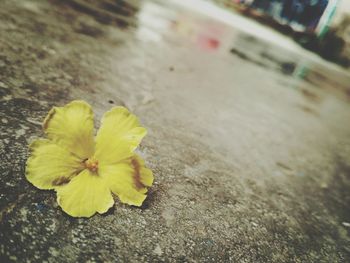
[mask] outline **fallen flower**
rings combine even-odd
[[[104,114],[100,127],[94,140],[93,112],[90,105],[83,101],[73,101],[63,107],[53,107],[49,112],[43,123],[43,128],[48,139],[39,139],[31,143],[30,148],[31,154],[27,161],[26,168],[26,179],[39,189],[54,189],[57,193],[57,202],[66,213],[74,217],[89,217],[97,213],[104,213],[115,204],[112,193],[119,197],[120,201],[130,205],[141,206],[146,197],[147,189],[153,182],[153,175],[151,170],[145,167],[145,162],[133,152],[146,134],[146,129],[141,126],[136,116],[132,114],[124,107],[114,107]]]

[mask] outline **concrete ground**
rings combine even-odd
[[[1,0],[0,16],[0,262],[350,262],[350,78],[348,73],[294,46],[281,36],[266,30],[261,39],[253,34],[262,32],[258,25],[239,23],[234,15],[214,16],[193,7],[161,1],[131,1],[125,2],[81,0]],[[115,105],[124,105],[137,114],[149,132],[138,151],[155,173],[155,182],[143,206],[138,208],[116,203],[114,208],[105,215],[96,215],[89,219],[75,219],[64,214],[56,203],[54,192],[36,189],[26,181],[24,174],[28,143],[42,135],[41,122],[52,106],[62,105],[74,99],[84,99],[92,105],[98,121],[106,110]]]

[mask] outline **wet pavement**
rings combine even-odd
[[[0,9],[0,173],[0,262],[298,262],[350,262],[350,73],[301,49],[290,40],[253,22],[212,7],[206,0],[204,8],[198,10],[197,0],[178,4],[174,1],[120,1],[117,6],[114,1],[70,0],[35,1],[3,0]],[[114,208],[105,215],[97,215],[89,219],[74,219],[64,214],[57,205],[54,192],[37,190],[24,179],[24,172],[28,142],[42,135],[41,122],[52,105],[62,105],[74,99],[84,99],[93,106],[97,120],[113,105],[124,105],[137,114],[149,132],[139,151],[154,172],[155,182],[142,208],[125,206],[117,202]]]

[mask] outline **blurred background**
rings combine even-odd
[[[239,12],[244,15],[255,19],[262,23],[268,25],[285,34],[289,35],[302,46],[314,52],[319,53],[322,57],[335,62],[345,67],[350,67],[350,2],[346,0],[228,0],[224,1],[220,0],[216,0],[215,2]]]

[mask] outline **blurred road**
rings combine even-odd
[[[276,262],[350,262],[350,76],[348,72],[302,49],[289,39],[252,21],[214,6],[208,1],[117,1],[66,0],[58,1],[2,0],[0,13],[0,262]],[[28,143],[41,135],[41,123],[51,106],[63,105],[74,99],[87,100],[95,109],[96,125],[104,112],[114,105],[124,105],[137,114],[149,132],[139,151],[155,173],[155,183],[142,208],[134,208],[117,203],[107,215],[96,215],[90,219],[73,219],[63,213],[57,205],[54,192],[35,189],[23,178]]]

